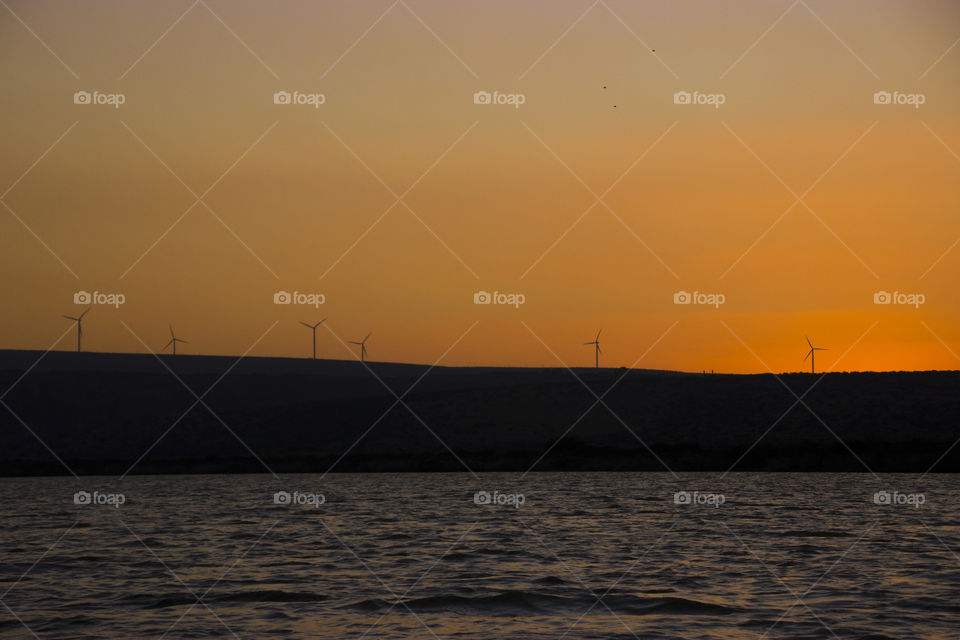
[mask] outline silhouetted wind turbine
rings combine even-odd
[[[77,351],[80,352],[81,350],[82,326],[82,320],[84,316],[88,313],[91,307],[89,307],[77,317],[74,317],[63,315],[64,318],[69,319],[76,322],[77,328]]]
[[[316,359],[316,329],[328,318],[325,318],[313,325],[311,325],[302,321],[300,323],[305,326],[312,329],[313,337],[313,350],[312,354],[314,359]]]
[[[363,340],[359,341],[350,341],[350,345],[351,344],[361,345],[361,362],[364,362],[367,349],[365,345],[366,342],[372,334],[372,332],[367,334],[367,335]]]
[[[810,350],[804,359],[804,362],[807,358],[811,358],[811,373],[815,373],[814,363],[815,355],[815,351],[820,350],[824,351],[829,349],[824,348],[820,348],[814,347],[808,337],[805,334],[805,338],[808,343]]]
[[[175,357],[176,353],[176,347],[177,343],[189,344],[186,341],[175,337],[172,325],[170,325],[170,330],[171,340],[162,348],[165,350],[172,345],[172,353]]]
[[[584,345],[595,345],[595,368],[599,368],[599,356],[601,353],[599,342],[599,337],[602,329],[598,331],[598,332],[596,337],[594,341],[584,343]]]

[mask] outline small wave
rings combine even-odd
[[[779,532],[777,535],[781,537],[804,537],[827,538],[834,538],[849,537],[853,534],[846,532],[834,531],[797,530],[799,531],[789,531]]]
[[[291,592],[279,590],[250,590],[210,596],[204,599],[205,602],[274,602],[278,603],[289,602],[319,602],[328,599],[326,595],[309,592]],[[159,599],[147,606],[152,609],[163,608],[174,606],[191,605],[196,602],[196,598],[185,596],[167,596]]]
[[[512,590],[492,595],[471,597],[449,594],[416,598],[405,601],[405,607],[415,612],[445,612],[471,615],[491,613],[519,616],[576,611],[582,612],[593,605],[595,599],[587,594],[568,597]],[[630,615],[672,614],[679,615],[725,615],[739,611],[723,605],[670,596],[660,597],[643,597],[631,595],[607,595],[602,601],[619,613]],[[347,606],[368,611],[374,611],[389,608],[395,603],[382,599],[367,599]]]

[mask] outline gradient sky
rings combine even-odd
[[[84,322],[86,350],[141,352],[162,348],[171,322],[191,353],[302,356],[309,354],[310,332],[296,323],[330,317],[317,339],[321,357],[353,357],[342,342],[371,333],[370,359],[451,364],[581,366],[593,364],[587,341],[602,327],[603,365],[732,372],[804,370],[805,333],[829,350],[818,355],[818,368],[893,370],[958,368],[960,238],[960,4],[953,2],[622,2],[282,2],[8,2],[0,11],[0,201],[0,258],[4,348],[70,349],[74,291],[121,292],[128,301],[119,309],[96,306]],[[275,290],[324,293],[321,309],[273,305]],[[522,308],[473,305],[475,290],[524,293]],[[73,104],[77,90],[124,93],[122,108]],[[321,108],[273,104],[277,90],[324,93]],[[725,294],[721,308],[674,305],[677,290]],[[677,90],[725,94],[722,108],[673,104]],[[524,93],[524,106],[474,105],[477,90]],[[872,303],[876,290],[924,294],[921,308]],[[878,90],[924,94],[922,107],[873,104]]]

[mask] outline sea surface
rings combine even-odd
[[[784,474],[548,473],[528,474],[385,474],[168,476],[0,479],[0,636],[14,638],[477,638],[729,639],[752,638],[958,639],[960,628],[960,477],[944,475]]]

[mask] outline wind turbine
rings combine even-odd
[[[77,325],[77,351],[80,352],[81,350],[82,326],[82,320],[84,316],[88,313],[91,307],[89,307],[77,317],[74,317],[63,315],[64,318],[74,321]]]
[[[824,351],[829,349],[824,348],[820,348],[814,347],[808,337],[805,334],[805,338],[808,343],[810,350],[805,357],[804,362],[807,358],[811,358],[811,373],[815,373],[814,363],[815,355],[815,351],[820,350]]]
[[[162,348],[165,350],[172,345],[172,353],[175,357],[176,353],[176,346],[178,342],[180,343],[189,344],[183,340],[176,337],[173,330],[172,325],[170,325],[170,330],[171,340]]]
[[[312,329],[313,337],[313,350],[312,354],[314,359],[316,359],[316,329],[328,318],[325,318],[313,325],[311,325],[302,321],[300,323],[305,326]]]
[[[602,329],[598,331],[598,332],[596,337],[594,341],[584,343],[584,345],[595,345],[595,368],[599,368],[599,356],[601,353],[599,342],[599,337]]]
[[[361,362],[365,362],[366,348],[365,343],[369,338],[372,334],[372,332],[367,334],[367,336],[363,340],[359,341],[350,341],[350,345],[351,344],[361,345]]]

